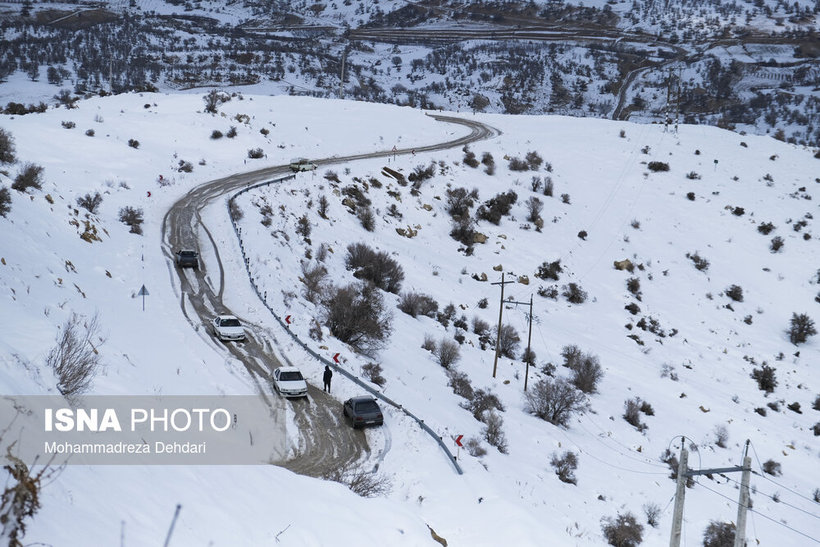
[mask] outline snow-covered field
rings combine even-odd
[[[445,438],[461,434],[481,439],[483,429],[448,386],[447,373],[421,345],[426,334],[438,341],[464,335],[456,368],[500,397],[508,455],[482,441],[488,455],[478,458],[461,451],[462,476],[458,476],[435,443],[399,412],[387,411],[385,428],[366,431],[374,459],[384,450],[378,471],[392,480],[387,498],[361,499],[337,484],[301,477],[276,467],[66,467],[57,480],[43,487],[43,507],[31,523],[25,541],[58,544],[155,544],[163,540],[177,503],[182,506],[171,544],[414,545],[432,544],[427,524],[452,545],[602,545],[601,519],[630,511],[644,524],[644,544],[668,542],[674,484],[659,456],[684,434],[698,449],[689,459],[692,468],[739,465],[745,439],[751,439],[754,470],[770,458],[782,464],[782,476],[756,475],[748,536],[762,544],[807,545],[817,534],[818,445],[811,428],[818,420],[818,338],[794,347],[785,333],[793,311],[817,318],[818,248],[814,225],[818,164],[813,150],[702,126],[682,126],[677,135],[657,126],[557,117],[509,117],[486,115],[475,118],[502,131],[502,136],[471,146],[478,158],[491,152],[497,166],[494,176],[466,166],[460,150],[330,166],[341,182],[324,179],[325,169],[240,196],[244,244],[253,274],[274,308],[294,318],[292,330],[322,353],[343,352],[345,368],[357,373],[368,361],[382,364],[386,394],[420,416]],[[1,119],[0,126],[14,136],[19,162],[0,177],[0,186],[9,186],[22,162],[34,162],[46,168],[44,189],[27,195],[12,190],[12,211],[0,221],[0,333],[0,391],[9,394],[55,394],[55,378],[43,363],[60,326],[71,314],[99,315],[107,342],[99,348],[106,366],[91,387],[95,394],[252,394],[255,389],[242,368],[197,324],[194,329],[182,314],[159,236],[167,207],[196,184],[235,172],[285,163],[295,156],[319,158],[441,142],[465,133],[410,109],[349,102],[244,95],[221,105],[219,115],[204,114],[201,94],[131,94],[79,102],[79,108]],[[393,335],[375,357],[358,357],[324,332],[323,342],[312,341],[307,332],[321,310],[301,297],[300,260],[316,262],[321,244],[331,249],[324,262],[335,285],[355,281],[343,265],[346,246],[357,241],[390,253],[404,269],[403,290],[432,295],[442,309],[451,302],[470,327],[475,316],[493,326],[497,321],[500,270],[530,279],[506,287],[504,295],[522,303],[534,295],[533,348],[538,366],[530,371],[530,390],[543,377],[542,366],[552,362],[557,376],[567,376],[560,350],[569,343],[599,357],[604,375],[586,410],[560,429],[525,412],[522,362],[501,358],[496,379],[492,379],[493,351],[481,349],[477,334],[424,317],[414,319],[395,308],[398,296],[383,296],[393,315]],[[222,251],[230,306],[285,340],[250,287],[222,199],[205,210],[204,219]],[[518,201],[497,226],[481,220],[476,229],[488,237],[467,257],[450,235],[447,189],[478,189],[478,204],[512,188]],[[687,492],[684,544],[697,545],[709,520],[735,520],[738,474],[706,479]],[[368,233],[344,204],[342,190],[354,184],[373,202],[375,230]],[[385,165],[407,174],[436,161],[435,175],[414,194],[381,173]],[[568,450],[578,454],[577,486],[558,481],[550,457]],[[637,397],[651,404],[655,415],[640,415],[647,428],[641,433],[623,420],[624,401]],[[293,343],[277,349],[318,384],[321,368]],[[749,374],[764,361],[776,368],[779,385],[767,398]],[[510,172],[505,157],[521,157],[535,150],[552,170]],[[144,236],[133,235],[116,218],[123,205],[144,209]],[[522,337],[517,356],[526,347],[526,307],[509,305],[503,317]],[[99,191],[104,199],[97,216],[76,208],[76,197]],[[562,285],[577,283],[589,294],[584,304],[568,304],[560,295]],[[534,278],[539,265],[559,259],[564,270],[557,282]],[[527,221],[526,199],[542,199],[543,229]],[[646,525],[642,507],[649,502],[661,507],[658,528]],[[666,335],[661,338],[637,327],[640,317],[656,319]],[[554,198],[531,190],[533,176],[554,182]],[[359,392],[337,376],[333,394],[340,399]],[[685,254],[696,252],[711,262],[707,272],[697,271]],[[311,226],[310,245],[296,232],[297,220],[305,214]],[[629,258],[637,267],[632,274],[613,269],[613,261]],[[736,303],[723,294],[730,285],[742,286],[744,301]],[[82,241],[87,221],[95,226],[101,242]],[[534,294],[553,283],[559,287],[557,301]],[[211,139],[211,132],[237,127],[236,138]],[[628,278],[640,280],[640,302],[626,290]],[[272,223],[264,227],[258,204],[271,204]],[[727,448],[714,444],[717,425],[728,431]],[[321,195],[329,199],[328,220],[315,212]],[[150,290],[144,313],[136,293],[143,284]],[[649,172],[651,161],[669,163],[669,172]],[[778,254],[768,249],[774,235],[786,242]],[[267,158],[247,160],[248,150],[261,147]],[[757,232],[763,221],[777,226],[768,237]],[[181,161],[193,164],[192,173],[177,172]],[[633,301],[641,308],[636,316],[623,308]],[[799,401],[801,414],[785,407]],[[778,412],[765,405],[780,400]]]

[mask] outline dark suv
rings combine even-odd
[[[191,267],[197,270],[199,265],[198,260],[198,252],[191,250],[179,250],[176,254],[176,265],[181,268]]]
[[[350,420],[354,429],[360,428],[366,425],[383,425],[383,415],[375,399],[368,396],[360,396],[349,399],[343,403],[343,408],[344,416]]]

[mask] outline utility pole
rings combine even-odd
[[[679,547],[681,540],[682,521],[684,504],[687,466],[688,460],[688,452],[685,446],[685,438],[681,436],[681,451],[677,476],[677,482],[673,515],[672,530],[670,541],[670,547]]]
[[[500,341],[504,300],[504,287],[506,283],[504,271],[502,274],[502,281],[500,282],[492,283],[492,285],[501,285],[501,293],[498,326],[493,371],[493,378],[496,378],[497,368],[497,364],[500,351]]]
[[[749,481],[751,469],[751,459],[748,455],[749,440],[747,440],[744,454],[743,465],[739,467],[716,468],[696,470],[687,470],[688,453],[685,447],[685,438],[681,436],[681,454],[678,471],[672,529],[670,541],[670,547],[680,547],[681,532],[685,491],[685,483],[688,478],[699,475],[721,474],[742,471],[742,478],[738,506],[738,513],[734,547],[745,547],[746,512],[749,506]]]
[[[528,338],[525,362],[525,376],[524,391],[527,390],[529,359],[531,348],[532,320],[533,295],[528,302],[521,302],[509,300],[505,303],[513,304],[529,305],[528,328]],[[502,307],[504,303],[502,299]],[[503,291],[503,284],[502,289]]]
[[[667,83],[667,96],[665,105],[664,116],[665,116],[664,123],[664,132],[668,132],[669,128],[670,118],[670,103],[672,80],[672,70],[670,69],[668,78]]]
[[[743,465],[737,518],[734,547],[745,547],[745,535],[747,510],[749,506],[749,484],[751,468],[751,459],[748,454],[748,450],[750,441],[747,439],[744,451]]]

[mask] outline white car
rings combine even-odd
[[[297,172],[312,171],[317,169],[317,165],[311,162],[305,158],[296,158],[291,161],[289,166],[292,171]]]
[[[273,375],[273,381],[274,387],[278,393],[285,397],[303,397],[307,396],[307,385],[300,371],[294,367],[287,367],[283,366],[274,370]]]
[[[216,337],[223,341],[240,341],[245,339],[245,334],[244,329],[237,318],[232,315],[219,315],[212,321],[213,332]]]

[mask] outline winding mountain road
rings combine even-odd
[[[246,341],[239,343],[224,344],[225,350],[243,364],[249,376],[255,383],[259,394],[272,409],[276,423],[270,425],[280,429],[281,435],[286,436],[285,405],[291,405],[299,431],[299,439],[294,454],[273,456],[273,462],[300,474],[321,477],[329,470],[366,458],[370,453],[365,432],[350,428],[341,422],[341,404],[318,388],[309,385],[309,396],[303,400],[286,401],[273,393],[271,379],[272,371],[282,365],[271,350],[279,344],[272,329],[242,321],[246,326]],[[286,164],[232,175],[205,183],[192,189],[173,204],[162,221],[162,249],[169,262],[172,279],[183,313],[195,329],[203,329],[217,313],[231,313],[241,318],[241,314],[231,311],[225,304],[223,297],[226,290],[224,270],[217,243],[202,217],[202,211],[226,195],[252,184],[263,182],[290,172]],[[389,150],[314,160],[317,165],[339,164],[367,158],[376,158],[402,154],[449,149],[499,135],[500,131],[479,122],[456,117],[430,114],[435,120],[460,125],[470,129],[469,134],[451,141],[393,151]],[[201,251],[209,247],[216,260],[200,261],[199,270],[183,270],[175,267],[174,252],[180,249],[197,249]]]

